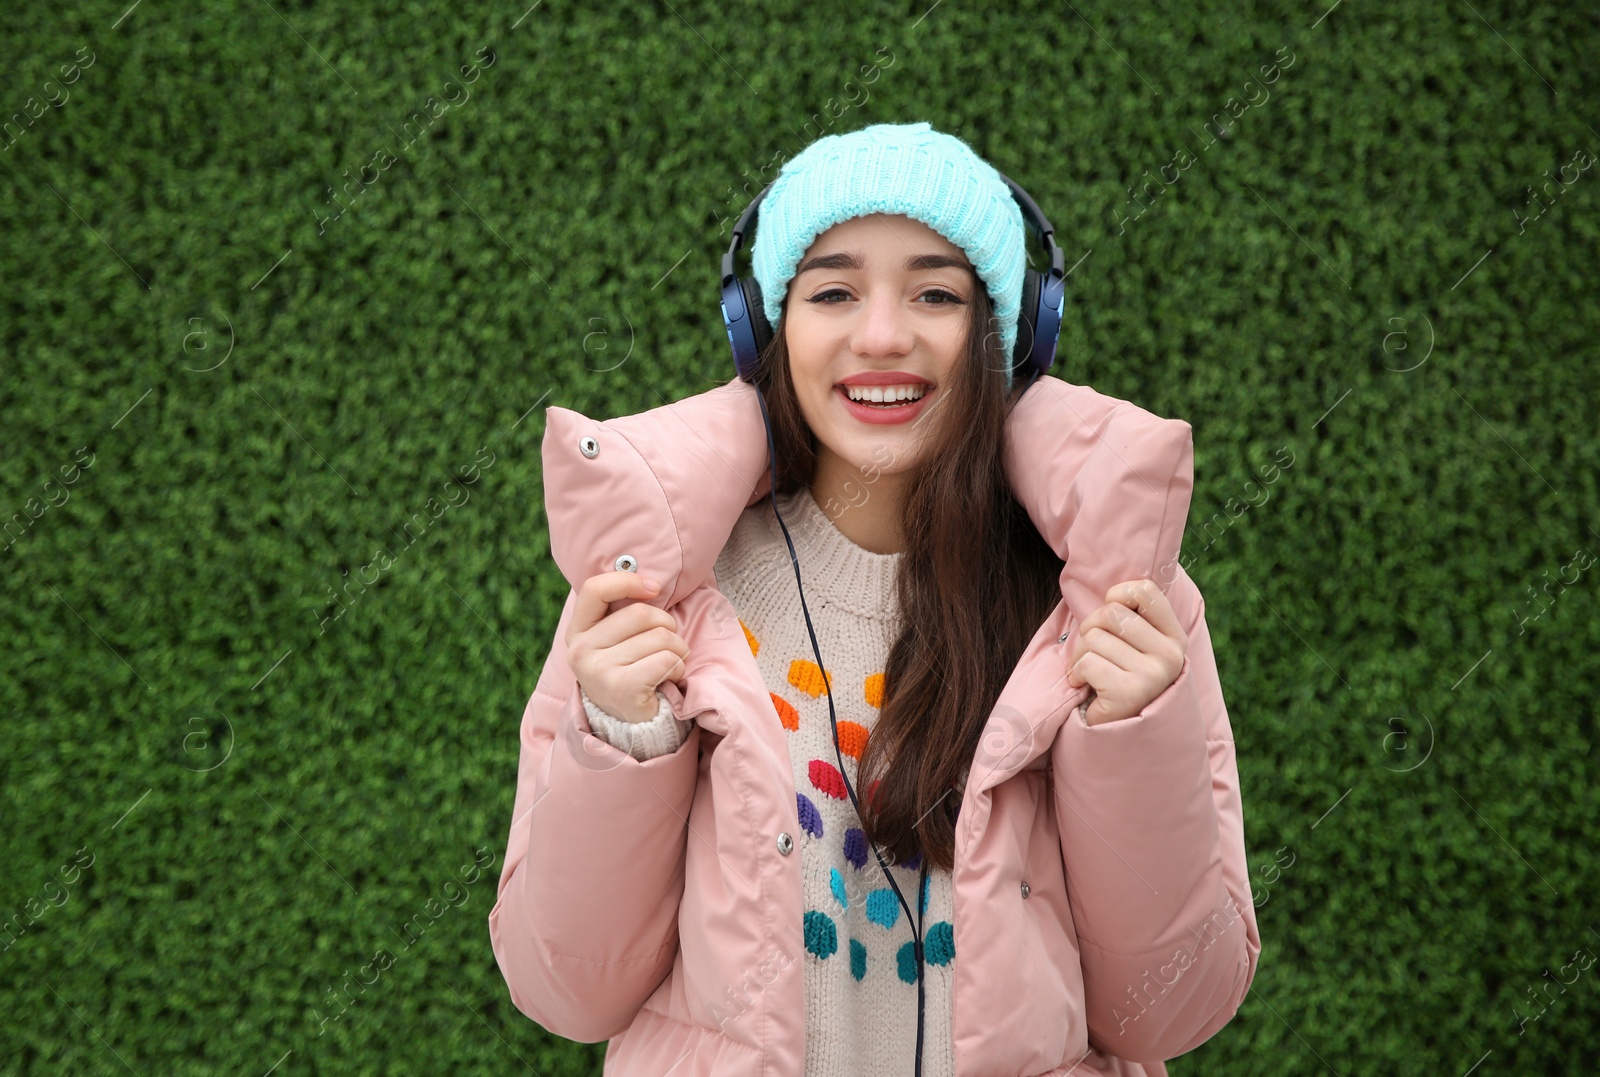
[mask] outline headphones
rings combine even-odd
[[[1013,379],[1020,377],[1029,383],[1051,369],[1057,348],[1064,308],[1064,254],[1054,241],[1054,229],[1032,198],[1017,183],[1000,174],[1023,213],[1025,223],[1036,232],[1050,265],[1045,271],[1025,268],[1016,340],[1011,359]],[[738,376],[748,382],[752,381],[758,356],[771,340],[774,331],[766,319],[760,287],[755,278],[736,276],[735,259],[759,206],[777,180],[768,183],[739,217],[721,262],[721,306]]]
[[[1053,228],[1030,196],[1019,186],[1002,174],[1027,223],[1038,233],[1051,265],[1046,272],[1025,268],[1016,344],[1011,358],[1013,378],[1026,377],[1024,391],[1053,365],[1064,307],[1064,255],[1054,241]],[[735,275],[734,261],[758,206],[772,186],[770,182],[740,215],[721,265],[722,311],[739,378],[752,383],[758,356],[771,340],[774,333],[765,316],[759,284],[753,277],[741,278]],[[921,1077],[924,1019],[925,985],[922,925],[928,886],[928,862],[922,857],[918,891],[919,909],[914,921],[908,904],[881,853],[873,843],[874,854],[913,927],[913,949],[917,970],[918,1006],[915,1075]],[[797,555],[776,503],[777,486],[776,451],[763,392],[757,392],[767,432],[772,485],[769,499],[789,549],[809,635],[819,670],[826,670],[803,593]],[[859,802],[844,766],[829,676],[824,672],[838,769],[859,819],[861,815]]]

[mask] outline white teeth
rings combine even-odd
[[[919,399],[926,391],[926,385],[899,385],[895,386],[876,386],[872,387],[844,386],[850,399],[862,402],[875,402],[880,403]]]

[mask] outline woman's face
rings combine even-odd
[[[788,288],[784,319],[791,374],[802,415],[818,441],[819,471],[838,476],[852,469],[870,474],[906,472],[915,462],[923,436],[942,402],[941,390],[966,353],[968,305],[980,283],[964,251],[924,223],[905,216],[879,213],[843,221],[819,235],[804,255]],[[888,398],[921,393],[921,400],[892,405],[850,402],[845,386],[880,390]]]

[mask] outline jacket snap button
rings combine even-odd
[[[793,838],[786,832],[780,832],[777,838],[777,846],[781,854],[786,856],[790,854],[794,846]]]
[[[1021,896],[1025,899],[1029,896],[1030,890],[1029,884],[1024,880],[1021,884]]]
[[[587,458],[596,458],[599,452],[599,448],[597,440],[591,436],[586,436],[580,439],[579,444],[580,452]]]
[[[614,568],[619,571],[634,572],[637,570],[637,560],[631,555],[625,554],[618,557],[614,563]]]

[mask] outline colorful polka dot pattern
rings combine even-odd
[[[821,962],[839,952],[840,925],[825,910],[806,910],[803,920],[805,950]],[[891,886],[867,890],[863,904],[866,921],[891,933],[900,922],[901,898]],[[848,801],[844,778],[835,762],[818,758],[806,763],[806,774],[815,793],[835,801]],[[814,700],[833,686],[831,673],[826,678],[815,662],[797,659],[790,663],[787,676],[788,684]],[[924,958],[930,965],[947,966],[954,958],[953,924],[942,920],[925,927]],[[869,729],[856,721],[840,720],[837,724],[839,752],[859,764],[868,741]],[[796,792],[800,829],[815,840],[825,837],[823,812],[807,792]],[[845,827],[842,837],[843,858],[858,872],[869,862],[869,847],[862,827]],[[861,880],[847,881],[837,867],[829,867],[829,889],[839,917],[848,912],[852,885],[859,886]],[[859,984],[868,974],[871,952],[868,942],[854,937],[847,939],[851,977]],[[908,941],[895,950],[895,972],[903,983],[915,985],[917,976],[914,944]],[[800,732],[799,708],[776,693],[769,693],[783,729],[791,733]],[[863,697],[872,708],[881,710],[884,694],[885,673],[879,672],[864,678]],[[924,879],[919,893],[919,913],[927,913],[931,879]],[[915,852],[896,866],[913,871],[920,871],[922,856]],[[753,655],[759,652],[760,642],[740,620]],[[868,798],[875,793],[879,783],[874,781],[867,790]]]
[[[741,518],[716,566],[717,584],[729,600],[771,702],[771,709],[732,719],[771,723],[760,731],[791,772],[796,814],[783,826],[795,843],[763,841],[773,869],[797,873],[801,891],[788,928],[805,981],[806,1072],[895,1077],[904,1073],[917,1027],[920,987],[927,989],[923,1077],[954,1077],[951,1000],[954,971],[952,878],[937,870],[919,887],[924,858],[909,849],[903,861],[867,841],[860,815],[884,789],[861,772],[878,720],[890,697],[887,667],[900,622],[894,562],[852,545],[808,491],[802,488],[781,506],[802,569],[809,610],[802,609],[785,537],[768,504],[755,506]],[[923,958],[919,970],[914,941],[920,931]],[[737,632],[723,642],[738,646]]]
[[[838,952],[838,929],[832,917],[818,910],[809,910],[804,915],[804,934],[806,950],[820,960],[826,960]],[[955,956],[953,924],[942,920],[926,926],[924,937],[924,959],[928,964],[943,967],[951,963]],[[907,941],[896,950],[896,971],[900,980],[908,984],[915,984],[917,976],[914,942]],[[869,950],[859,939],[851,938],[849,950],[852,975],[858,982],[865,978],[869,961]],[[895,917],[891,915],[884,918],[892,921]],[[881,891],[892,896],[892,891]]]
[[[826,913],[813,908],[805,914],[805,948],[821,961],[838,952],[838,924]],[[934,965],[948,965],[955,957],[955,931],[946,919],[926,926],[923,941],[923,958]],[[891,931],[901,915],[901,900],[890,886],[867,892],[866,905],[867,920]],[[835,800],[846,800],[845,780],[835,764],[815,758],[805,768],[815,790]],[[867,728],[857,722],[839,722],[838,733],[839,750],[859,763],[867,742]],[[812,696],[821,694],[822,676],[815,663],[796,662],[789,665],[789,683]],[[867,836],[859,826],[845,827],[844,858],[859,871],[867,862]],[[796,792],[801,829],[817,839],[822,836],[822,814],[814,802],[802,792]],[[917,984],[917,950],[908,942],[893,955],[897,974],[904,983]],[[850,974],[857,981],[866,978],[870,952],[860,938],[850,940]],[[850,888],[836,867],[829,867],[829,888],[841,913],[850,907]],[[800,729],[800,712],[785,699],[772,695],[779,719],[790,734]],[[863,695],[876,708],[883,697],[883,674],[868,676]],[[922,853],[914,853],[897,865],[913,871],[922,871]],[[932,880],[924,879],[918,912],[928,912],[928,887]]]

